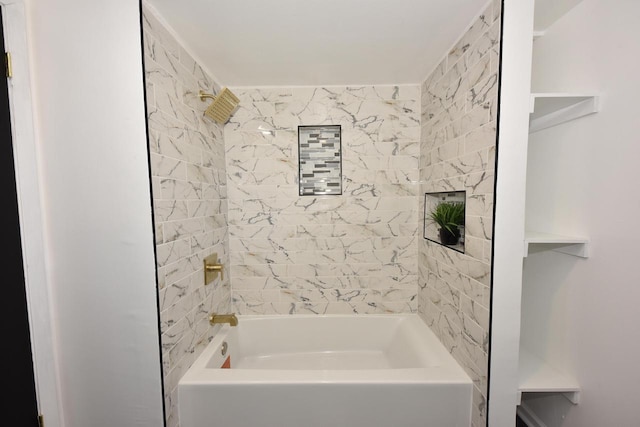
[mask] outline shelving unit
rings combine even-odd
[[[544,282],[535,282],[536,274],[526,274],[523,263],[523,292],[522,305],[526,307],[521,316],[518,385],[518,405],[522,404],[523,394],[542,393],[555,393],[563,395],[574,404],[579,404],[580,386],[576,380],[555,367],[559,364],[545,359],[541,355],[562,351],[554,346],[558,344],[549,328],[549,323],[545,321],[552,310],[546,297],[553,294],[551,290],[553,286],[563,287],[561,279],[556,282],[553,277],[547,276]],[[533,133],[599,112],[599,97],[596,93],[531,92],[530,97],[529,133]],[[524,246],[524,258],[536,252],[549,250],[587,259],[589,255],[589,239],[583,236],[561,235],[538,231],[525,231]],[[549,37],[553,30],[547,30],[560,18],[578,4],[581,0],[536,0],[536,12],[533,36],[534,42],[542,37]],[[545,268],[537,259],[525,264],[527,268]],[[539,172],[541,164],[528,164],[528,171],[531,167]],[[557,225],[550,220],[549,229],[557,229]],[[528,150],[535,150],[538,146],[531,146]],[[529,178],[539,176],[534,173]],[[533,279],[533,283],[524,283]],[[534,160],[540,157],[532,156]]]
[[[525,231],[524,252],[524,257],[528,256],[531,244],[547,249],[584,258],[588,258],[588,247],[589,239],[582,237],[570,236],[530,231]]]
[[[504,41],[510,36],[512,44],[504,43],[502,52],[504,85],[501,89],[500,139],[509,142],[499,147],[500,159],[496,168],[504,172],[498,181],[496,211],[501,213],[503,222],[494,230],[497,243],[500,237],[504,245],[495,244],[494,262],[491,349],[497,357],[491,357],[490,399],[489,426],[503,426],[512,424],[511,411],[528,416],[521,418],[531,425],[542,426],[546,422],[561,423],[560,418],[571,410],[565,398],[573,404],[583,402],[581,386],[582,372],[575,359],[581,355],[575,351],[575,305],[581,290],[579,278],[573,274],[594,256],[588,234],[573,226],[578,223],[592,224],[578,217],[589,191],[597,191],[581,178],[590,173],[583,159],[581,140],[571,140],[589,132],[588,127],[599,123],[598,112],[604,107],[605,93],[598,93],[599,81],[592,71],[571,62],[573,27],[582,28],[576,19],[586,11],[578,6],[581,0],[534,0],[534,4],[514,0],[504,11],[505,20],[520,24],[503,28]],[[517,407],[507,407],[513,404],[501,398],[515,392]],[[584,71],[579,80],[572,77]],[[584,51],[576,59],[584,60]]]
[[[531,93],[531,99],[530,120],[529,133],[535,132],[572,120],[598,112],[598,96],[591,94],[547,93]]]
[[[525,349],[521,347],[519,359],[520,369],[518,381],[518,402],[521,402],[522,393],[535,392],[560,393],[575,404],[579,403],[580,388],[577,382],[573,379],[561,372],[551,366],[543,360]]]

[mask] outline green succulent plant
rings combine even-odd
[[[463,202],[441,202],[430,212],[430,218],[442,228],[446,230],[453,235],[458,231],[458,227],[464,223],[464,215],[465,207]]]

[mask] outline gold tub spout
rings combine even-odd
[[[232,326],[236,326],[238,324],[238,320],[235,314],[218,314],[214,313],[209,316],[209,320],[211,325],[222,323],[229,323],[231,327]]]

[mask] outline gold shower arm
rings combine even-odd
[[[205,101],[205,99],[214,99],[216,98],[214,95],[206,93],[202,90],[199,91],[199,96],[201,101]]]
[[[202,101],[208,98],[213,99],[213,101],[209,106],[204,113],[204,115],[222,125],[224,125],[228,120],[231,114],[235,109],[239,103],[240,100],[227,88],[223,88],[216,96],[206,93],[200,89],[199,96]]]

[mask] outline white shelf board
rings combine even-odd
[[[573,403],[578,405],[579,399],[580,387],[576,381],[548,364],[544,360],[525,349],[520,347],[519,365],[518,392],[519,402],[523,393],[561,393]]]
[[[533,31],[533,37],[534,41],[539,38],[543,37],[545,35],[545,31]]]
[[[599,102],[598,96],[591,94],[551,93],[532,93],[530,103],[530,120],[529,133],[531,133],[591,114],[597,113],[599,109]]]
[[[546,245],[548,249],[567,254],[584,258],[588,258],[588,246],[589,240],[583,237],[562,235],[547,233],[532,231],[525,231],[524,248],[524,256],[526,257],[529,253],[529,245]]]

